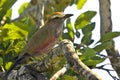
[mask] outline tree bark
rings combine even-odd
[[[111,5],[110,0],[99,0],[100,12],[100,24],[101,32],[101,36],[104,34],[108,32],[112,32],[112,26],[111,11],[110,7]],[[120,63],[119,54],[117,50],[115,50],[115,47],[114,42],[115,41],[111,40],[111,43],[113,43],[113,47],[110,49],[106,50],[107,53],[110,58],[109,58],[111,62],[112,66],[117,73],[120,78],[120,65],[119,61]]]

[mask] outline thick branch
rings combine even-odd
[[[75,51],[74,46],[73,48],[73,43],[71,41],[67,40],[63,40],[61,44],[61,45],[63,52],[64,53],[69,65],[75,69],[76,71],[77,72],[81,75],[85,77],[86,79],[87,80],[102,80],[100,76],[95,73],[82,62],[79,58]]]
[[[100,10],[100,24],[101,32],[101,36],[107,32],[113,31],[112,30],[112,26],[111,13],[110,4],[110,0],[99,0]]]
[[[110,0],[99,0],[100,10],[100,22],[101,32],[101,36],[107,32],[112,32],[112,26],[111,13],[110,4]],[[115,48],[114,41],[110,41],[113,43],[113,47],[107,50],[106,49],[108,56],[112,57],[110,58],[109,58],[111,62],[112,66],[118,74],[120,78],[120,65],[119,61],[120,63],[119,53]]]

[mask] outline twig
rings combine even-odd
[[[55,80],[65,73],[70,67],[69,64],[66,64],[65,66],[53,75],[50,79],[51,80]]]
[[[114,76],[109,72],[112,71],[116,71],[114,70],[104,68],[104,66],[109,65],[111,64],[105,64],[97,67],[95,68],[100,69],[107,71],[106,72],[115,80],[120,80],[115,76]]]
[[[41,2],[37,7],[37,13],[36,20],[37,18],[36,26],[36,30],[37,30],[43,26],[44,24],[43,15],[44,17],[43,13],[44,15],[44,4],[42,0]]]

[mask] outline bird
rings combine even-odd
[[[64,22],[66,19],[74,15],[72,14],[65,14],[62,12],[54,12],[54,13],[50,15],[52,16],[50,16],[45,24],[45,25],[36,31],[32,36],[24,48],[19,55],[17,59],[13,64],[9,70],[5,73],[5,78],[8,77],[8,76],[13,69],[24,60],[30,56],[36,56],[38,57],[44,54],[45,54],[49,53],[52,48],[53,48],[56,43],[58,43],[60,37],[62,33]]]

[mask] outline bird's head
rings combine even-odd
[[[48,19],[48,21],[46,25],[50,25],[48,26],[51,27],[51,33],[53,30],[53,34],[54,33],[56,38],[60,37],[60,36],[62,32],[64,21],[65,19],[71,17],[69,16],[73,16],[73,14],[65,14],[62,12],[55,12],[52,14],[51,15]]]

